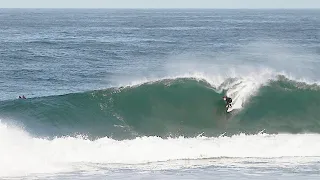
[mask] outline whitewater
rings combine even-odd
[[[320,18],[318,10],[118,10],[20,10],[0,9],[0,23],[4,28],[0,30],[0,145],[0,179],[231,179],[318,179],[320,166],[320,103],[319,42]],[[226,114],[225,104],[221,98],[225,95],[232,97],[234,110]],[[17,99],[21,95],[25,95],[28,99]]]
[[[97,170],[106,166],[110,168],[128,168],[135,164],[138,169],[145,169],[162,170],[176,168],[189,168],[199,164],[199,162],[191,163],[185,163],[191,160],[205,160],[199,166],[211,166],[215,165],[224,166],[228,166],[232,163],[238,163],[242,161],[252,161],[248,158],[254,158],[254,161],[283,161],[289,163],[297,163],[297,161],[310,164],[319,161],[320,136],[316,134],[306,134],[294,135],[286,134],[270,135],[261,133],[254,135],[249,135],[241,134],[228,137],[223,136],[219,137],[205,137],[201,136],[193,138],[185,138],[183,137],[164,139],[157,137],[142,137],[131,140],[117,141],[106,137],[92,141],[86,139],[81,137],[76,138],[70,137],[61,137],[50,140],[42,138],[34,138],[27,133],[20,129],[11,127],[1,123],[1,142],[4,147],[0,152],[2,161],[0,165],[1,169],[0,174],[2,177],[11,176],[22,176],[31,173],[39,174],[46,173],[62,173],[88,170],[97,163]],[[165,162],[169,165],[157,165],[158,162]],[[186,162],[174,164],[178,159]]]

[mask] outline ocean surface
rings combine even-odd
[[[110,179],[174,179],[220,179],[233,180],[252,179],[275,180],[320,179],[320,10],[184,10],[174,9],[170,10],[78,9],[0,9],[0,179],[91,179],[95,180]],[[222,97],[226,94],[233,98],[233,111],[227,114]],[[18,99],[24,95],[27,99]]]

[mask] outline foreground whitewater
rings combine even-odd
[[[229,166],[233,163],[239,164],[246,161],[257,162],[264,161],[273,167],[277,161],[280,167],[289,162],[293,165],[297,163],[314,163],[318,161],[320,156],[320,135],[316,134],[266,134],[262,133],[254,135],[249,135],[241,134],[230,137],[221,136],[219,137],[205,137],[201,136],[193,138],[187,138],[181,137],[164,139],[157,137],[143,137],[130,140],[117,141],[107,137],[98,139],[93,141],[80,137],[62,137],[51,139],[33,137],[20,128],[14,127],[1,123],[0,126],[0,139],[1,143],[0,154],[0,177],[20,177],[26,175],[41,175],[56,173],[63,173],[83,171],[91,171],[91,168],[99,169],[110,168],[125,168],[152,169],[157,170],[207,167],[215,165],[224,166]],[[167,162],[162,165],[161,162]]]

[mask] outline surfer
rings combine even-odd
[[[226,108],[232,107],[232,103],[231,105],[232,101],[232,98],[225,96],[223,96],[223,100],[225,101],[227,105],[226,104]]]
[[[22,98],[20,95],[19,98],[20,99],[26,99],[26,98],[23,94]]]

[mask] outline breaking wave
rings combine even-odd
[[[318,84],[309,84],[288,79],[284,76],[278,76],[264,84],[240,78],[228,78],[218,86],[214,86],[204,79],[188,78],[174,78],[148,82],[138,85],[87,92],[26,99],[9,100],[0,102],[0,110],[2,121],[18,124],[34,135],[51,137],[82,134],[94,139],[108,136],[114,139],[125,139],[146,136],[175,137],[181,136],[190,137],[195,137],[200,134],[210,137],[215,137],[225,133],[229,135],[244,133],[255,134],[262,131],[269,133],[293,133],[320,132],[320,113],[319,109],[320,99],[320,93]],[[225,105],[221,98],[225,93],[233,98],[235,110],[230,113],[225,113]]]

